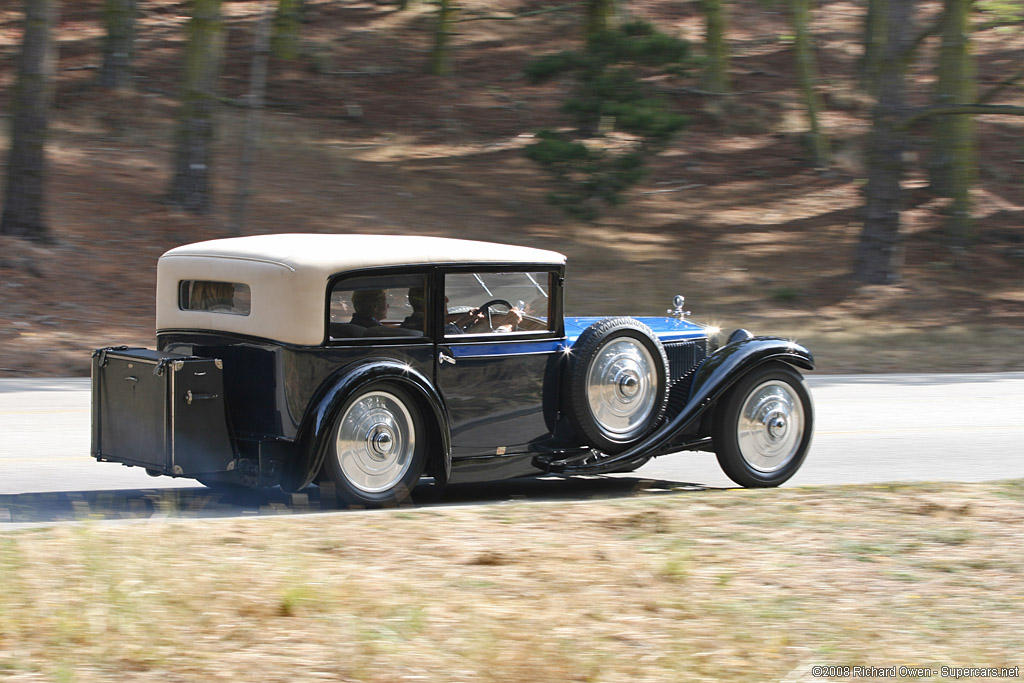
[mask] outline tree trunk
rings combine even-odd
[[[730,92],[729,69],[729,54],[728,45],[725,37],[727,20],[723,0],[703,0],[703,6],[706,17],[706,44],[707,62],[704,74],[704,88],[714,93],[726,93]]]
[[[452,0],[440,0],[433,48],[431,53],[429,73],[438,76],[445,76],[451,74],[450,38],[452,34],[452,28],[455,11]]]
[[[906,54],[910,43],[909,32],[914,0],[887,0],[885,10],[886,40],[878,76],[878,100],[873,111],[871,138],[868,153],[868,177],[863,228],[857,251],[854,275],[861,281],[874,284],[886,284],[898,281],[901,275],[903,248],[900,233],[900,212],[902,208],[901,182],[903,171],[903,154],[907,147],[906,133],[900,125],[906,113],[905,94]]]
[[[231,230],[233,234],[240,234],[245,229],[251,184],[252,167],[256,153],[259,138],[266,86],[267,66],[270,49],[270,36],[273,11],[272,1],[268,0],[265,10],[256,27],[251,69],[250,88],[247,98],[248,110],[241,148],[236,193],[231,222]]]
[[[214,121],[217,78],[220,66],[222,41],[221,31],[220,0],[192,0],[193,14],[188,26],[188,41],[186,47],[185,81],[179,114],[174,171],[169,198],[171,203],[194,213],[207,213],[211,206],[211,148],[214,135]]]
[[[821,100],[816,89],[816,84],[818,77],[816,62],[808,26],[809,20],[809,0],[792,0],[793,17],[795,33],[795,54],[797,75],[803,97],[809,125],[809,145],[812,157],[812,163],[817,167],[828,167],[830,160],[829,142],[821,130],[818,113],[821,109]]]
[[[276,57],[284,59],[295,59],[298,55],[298,30],[301,10],[299,0],[279,0],[276,15],[273,22],[273,35],[271,39],[272,50]]]
[[[99,86],[111,89],[126,89],[131,86],[134,33],[134,29],[137,10],[136,0],[106,0],[104,7],[104,18],[106,26],[106,35],[104,40],[102,65],[99,77]]]
[[[977,164],[973,117],[967,113],[933,117],[932,122],[932,149],[929,163],[930,189],[935,195],[952,197],[953,201],[952,212],[948,227],[951,236],[955,242],[962,244],[969,240],[973,231],[970,216],[970,190],[977,177]],[[936,107],[975,102],[976,96],[975,71],[968,38],[970,3],[966,0],[945,0],[935,102]]]
[[[860,79],[861,87],[864,91],[874,94],[881,62],[882,51],[886,40],[884,14],[886,10],[886,0],[868,0],[862,40],[864,48],[860,66]]]
[[[620,21],[618,9],[618,4],[616,0],[588,0],[586,6],[586,12],[584,30],[584,38],[588,39],[603,31],[618,28]]]
[[[12,235],[42,242],[49,241],[50,237],[44,216],[46,170],[45,147],[56,60],[56,47],[51,35],[56,24],[57,0],[26,0],[23,42],[18,64],[17,76],[11,99],[10,143],[8,156],[5,201],[0,224],[0,234]]]

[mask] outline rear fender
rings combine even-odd
[[[442,484],[448,480],[451,470],[450,430],[442,399],[427,377],[406,365],[387,359],[372,359],[353,367],[345,368],[325,382],[310,405],[300,426],[296,442],[296,457],[292,465],[282,478],[282,488],[287,491],[298,491],[311,483],[320,470],[328,451],[330,436],[336,417],[345,402],[363,387],[375,381],[386,380],[405,388],[417,399],[426,428],[431,435],[434,448],[428,455],[428,468]]]

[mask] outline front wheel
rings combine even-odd
[[[781,363],[770,363],[754,370],[737,383],[717,412],[713,437],[718,460],[725,474],[734,482],[745,487],[772,487],[780,485],[794,475],[806,457],[813,431],[813,408],[809,392],[800,374],[789,366]]]
[[[327,477],[333,484],[339,503],[350,506],[378,507],[398,504],[408,498],[423,472],[426,455],[426,432],[415,401],[400,387],[381,382],[365,387],[347,401],[340,411],[333,428],[324,470]]]

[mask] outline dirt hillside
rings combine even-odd
[[[564,122],[558,108],[565,81],[535,87],[521,76],[529,58],[578,45],[581,7],[543,5],[533,0],[464,1],[456,35],[453,76],[425,76],[435,6],[308,0],[299,59],[271,61],[267,110],[248,233],[298,231],[444,235],[510,242],[560,250],[569,255],[568,312],[582,314],[660,313],[681,292],[697,319],[796,337],[813,348],[823,371],[999,370],[1024,368],[1024,185],[1021,181],[1024,119],[980,117],[981,181],[975,194],[978,239],[966,254],[949,250],[942,233],[944,202],[926,194],[922,163],[911,164],[904,221],[907,242],[905,280],[891,287],[864,287],[849,279],[864,184],[862,150],[870,101],[857,94],[853,75],[860,52],[860,4],[840,1],[821,3],[813,18],[827,111],[824,122],[837,157],[833,168],[824,173],[807,168],[793,67],[792,32],[783,3],[735,2],[730,33],[739,112],[723,118],[721,104],[699,93],[698,71],[655,81],[691,118],[690,126],[653,164],[649,175],[623,206],[608,210],[595,224],[570,220],[544,201],[549,180],[520,153],[535,129]],[[216,209],[204,217],[177,212],[160,201],[168,185],[186,16],[185,2],[143,1],[137,44],[137,91],[126,95],[100,91],[95,85],[102,29],[100,0],[64,3],[60,27],[60,68],[50,146],[49,219],[55,242],[42,246],[0,237],[0,376],[83,375],[92,348],[118,343],[152,345],[155,262],[164,250],[183,243],[226,235],[243,116],[241,108],[225,105],[218,119]],[[260,2],[225,1],[227,52],[221,86],[226,102],[245,94],[252,30]],[[1016,27],[977,34],[981,89],[1011,75],[1024,55],[1024,34]],[[661,1],[631,2],[630,12],[692,42],[699,56],[703,27],[698,4]],[[19,10],[0,8],[0,114],[7,114],[21,29]],[[915,72],[911,100],[924,104],[932,78],[924,67]],[[912,161],[923,162],[928,145],[922,129]],[[543,10],[554,10],[514,20],[484,19]],[[999,102],[1023,104],[1018,86]],[[937,6],[925,3],[920,22],[933,19]],[[930,40],[919,63],[927,66],[936,46]]]

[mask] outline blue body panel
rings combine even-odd
[[[669,342],[701,339],[707,337],[707,333],[704,327],[689,320],[670,317],[642,317],[634,316],[634,318],[652,329],[662,342]],[[578,338],[587,327],[605,318],[606,317],[581,316],[581,317],[565,317],[565,330],[568,345],[575,344]]]
[[[556,339],[532,341],[513,341],[501,343],[495,343],[468,345],[454,345],[455,339],[449,339],[452,355],[456,358],[467,358],[489,356],[502,356],[545,353],[549,353],[563,349],[565,345],[561,340]]]

